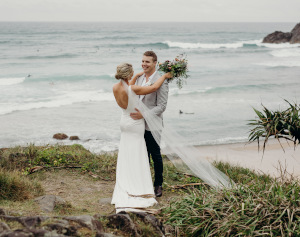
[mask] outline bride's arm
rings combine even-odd
[[[135,85],[135,83],[137,79],[138,78],[144,74],[144,72],[139,72],[141,73],[137,73],[129,82],[129,85]]]
[[[137,95],[144,95],[149,94],[158,90],[163,83],[165,79],[172,78],[172,77],[171,73],[166,73],[157,80],[154,84],[150,86],[146,86],[142,87],[143,86],[132,85],[131,88]]]

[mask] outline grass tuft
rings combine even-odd
[[[19,172],[17,171],[7,171],[2,168],[0,168],[0,200],[9,200],[20,201],[32,198],[43,194],[43,190],[40,184],[33,180],[31,180],[26,177]]]

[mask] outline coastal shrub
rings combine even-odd
[[[115,173],[117,154],[115,153],[94,154],[84,148],[83,146],[76,144],[70,146],[58,145],[36,146],[31,144],[27,147],[17,147],[6,149],[0,151],[0,167],[1,167],[7,170],[18,170],[23,172],[28,175],[34,167],[39,166],[46,168],[69,168],[67,167],[77,168],[84,172],[93,172],[103,179],[110,180],[115,180]]]
[[[254,110],[258,117],[254,120],[249,120],[251,121],[248,125],[254,127],[250,132],[249,137],[249,141],[258,141],[258,145],[260,139],[264,137],[263,150],[264,152],[266,144],[270,137],[273,137],[277,139],[282,138],[292,141],[296,147],[297,142],[299,145],[300,139],[300,106],[296,104],[292,104],[286,100],[285,101],[289,104],[289,108],[285,110],[281,111],[280,110],[272,111],[268,109],[264,106],[262,112],[255,109]]]
[[[280,179],[274,179],[266,175],[258,175],[248,169],[240,168],[235,166],[231,169],[230,165],[218,163],[217,167],[225,170],[225,166],[230,178],[236,182],[236,187],[232,189],[215,189],[204,186],[199,186],[196,188],[190,189],[188,195],[181,199],[172,201],[169,206],[163,210],[163,217],[167,223],[175,227],[180,231],[179,236],[285,236],[300,236],[300,187],[299,183],[296,179],[283,177]]]
[[[2,168],[0,168],[0,200],[2,199],[7,200],[20,201],[32,198],[43,194],[43,190],[41,186],[38,182],[29,179],[17,171],[9,171],[5,170]]]

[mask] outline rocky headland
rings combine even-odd
[[[280,31],[276,31],[268,35],[263,39],[263,43],[277,43],[275,44],[284,43],[292,43],[290,44],[300,43],[300,23],[298,23],[292,30],[291,32],[287,32],[285,33]]]

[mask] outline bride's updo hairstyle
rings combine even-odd
[[[131,75],[132,77],[133,72],[133,68],[131,64],[127,63],[123,63],[117,66],[117,71],[115,75],[115,78],[118,79],[125,80],[130,79]]]

